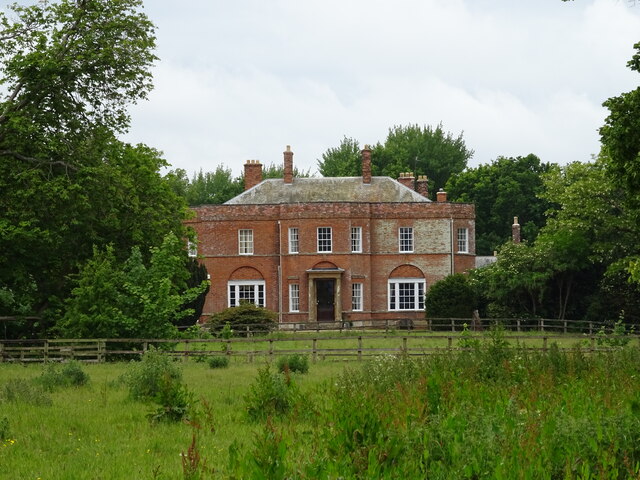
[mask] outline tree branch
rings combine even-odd
[[[0,156],[10,156],[22,161],[36,164],[40,165],[53,166],[61,166],[69,170],[77,171],[77,167],[74,166],[62,161],[46,160],[40,159],[33,157],[26,156],[14,151],[8,150],[0,150]]]

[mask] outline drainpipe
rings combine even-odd
[[[281,223],[278,219],[278,312],[279,324],[282,325],[282,263],[282,248],[281,227]]]
[[[454,218],[450,217],[450,249],[451,253],[450,266],[450,274],[453,275],[455,271],[454,256],[454,226],[453,219]]]

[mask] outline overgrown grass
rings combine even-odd
[[[0,439],[0,478],[36,479],[145,478],[167,479],[254,478],[340,479],[397,478],[457,479],[462,478],[514,478],[605,479],[640,478],[640,350],[635,345],[591,354],[577,348],[566,352],[551,343],[547,352],[533,352],[507,342],[499,330],[462,352],[423,357],[381,355],[368,362],[312,362],[308,374],[278,373],[276,366],[233,358],[227,369],[212,369],[205,363],[181,362],[182,381],[198,404],[188,422],[152,424],[147,419],[149,405],[133,400],[119,379],[131,364],[91,365],[84,367],[92,381],[84,386],[45,392],[52,399],[49,405],[0,398],[0,429],[11,438]],[[17,381],[33,386],[44,370],[42,366],[0,365],[0,391]],[[286,399],[286,408],[275,408],[272,398]],[[251,409],[268,414],[250,416]]]

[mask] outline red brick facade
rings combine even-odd
[[[379,202],[337,201],[254,204],[203,205],[195,208],[196,217],[188,223],[196,230],[199,257],[209,271],[211,286],[203,311],[204,318],[225,308],[242,298],[253,300],[278,313],[280,322],[337,321],[365,321],[371,319],[409,319],[423,317],[424,311],[421,295],[430,285],[452,273],[463,272],[475,266],[474,206],[469,204],[424,201],[410,202]],[[459,253],[458,246],[467,250]]]

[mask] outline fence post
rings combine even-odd
[[[361,361],[362,359],[362,336],[358,336],[358,361]]]
[[[567,320],[565,319],[563,323],[564,323],[564,332],[566,335],[567,331]]]
[[[189,343],[189,339],[185,339],[185,350],[183,358],[183,361],[187,361],[189,357],[189,348],[190,350]]]
[[[143,353],[146,353],[148,349],[148,342],[146,341],[144,342],[143,343]]]
[[[521,331],[521,319],[519,318],[517,318],[517,332],[520,333]]]
[[[540,318],[542,319],[539,319],[539,327],[541,332],[542,332],[546,331],[543,329],[545,328],[544,325],[544,319]]]
[[[451,351],[452,349],[452,345],[453,339],[450,335],[448,338],[448,350]]]
[[[48,362],[49,344],[49,340],[47,339],[45,339],[44,344],[44,362],[45,364]]]
[[[543,351],[546,352],[547,350],[547,343],[548,337],[544,336],[543,339]]]
[[[402,347],[403,353],[406,355],[408,353],[407,342],[407,337],[403,337],[402,340]]]
[[[3,363],[4,361],[4,343],[0,342],[0,363]]]
[[[273,339],[269,339],[269,354],[271,358],[273,355]]]
[[[104,352],[106,349],[106,342],[103,340],[99,340],[98,343],[98,363],[104,363],[105,357]]]
[[[589,335],[592,335],[593,333],[593,323],[591,320],[589,323]]]
[[[314,338],[312,340],[312,359],[313,363],[316,363],[317,359],[317,340],[318,339]]]
[[[231,355],[232,348],[231,347],[231,340],[229,339],[226,340],[225,350],[225,354],[229,356],[230,355]]]
[[[454,332],[455,332],[455,322],[453,318],[450,319],[451,323],[451,331]]]

